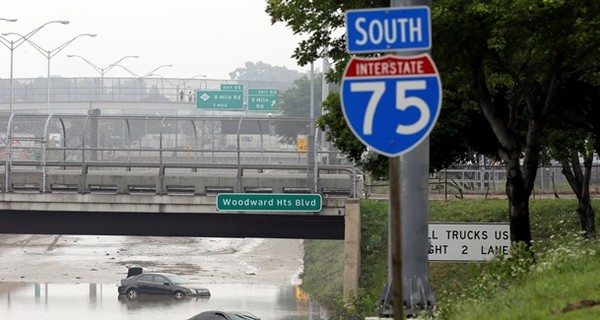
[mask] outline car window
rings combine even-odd
[[[213,320],[226,319],[226,318],[220,315],[218,315],[213,312],[202,312],[204,313],[200,314],[193,318],[195,320]]]
[[[182,277],[175,275],[169,275],[167,276],[171,283],[176,284],[185,284],[189,283],[187,280]]]
[[[242,312],[244,313],[236,313],[235,316],[237,317],[236,319],[253,320],[260,320],[258,317],[252,314],[247,312]]]
[[[155,274],[153,282],[161,284],[167,283],[170,281],[166,280],[168,279],[162,276],[156,275]]]
[[[143,275],[138,278],[138,281],[148,282],[152,282],[152,280],[153,276],[151,275]]]
[[[250,313],[244,312],[240,313],[235,313],[236,319],[251,320],[260,320],[259,318],[254,315]]]

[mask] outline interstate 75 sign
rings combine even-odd
[[[435,65],[428,54],[413,56],[400,56],[386,55],[375,59],[353,57],[347,65],[342,80],[341,97],[342,107],[346,121],[357,138],[362,142],[379,153],[391,157],[398,156],[411,150],[427,137],[432,129],[440,113],[442,95],[441,82]]]

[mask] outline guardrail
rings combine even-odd
[[[142,162],[118,162],[96,161],[79,162],[69,161],[13,161],[9,170],[0,173],[1,192],[30,192],[34,191],[42,193],[59,192],[75,192],[79,193],[106,192],[128,194],[132,193],[179,194],[183,193],[202,195],[225,192],[312,193],[312,181],[308,180],[307,165],[218,164],[173,162],[154,163]],[[318,169],[317,179],[318,193],[329,196],[340,195],[355,197],[361,194],[359,179],[353,166],[339,165],[321,165]]]
[[[4,173],[1,178],[2,192],[24,191],[36,189],[43,193],[61,189],[73,189],[83,193],[98,190],[115,190],[120,193],[127,193],[134,189],[147,189],[160,194],[185,187],[195,194],[204,194],[209,189],[225,183],[232,190],[238,192],[252,192],[257,189],[285,190],[291,188],[323,193],[344,193],[356,198],[361,192],[357,185],[359,175],[351,164],[344,164],[336,151],[321,147],[308,150],[299,148],[296,141],[282,142],[282,136],[299,137],[307,133],[309,118],[222,116],[179,116],[102,115],[94,109],[87,114],[12,114],[5,118],[0,115],[0,165],[4,166]],[[277,175],[261,175],[267,182],[252,182],[247,173],[253,170],[258,174],[273,170]],[[219,170],[223,181],[209,175]]]

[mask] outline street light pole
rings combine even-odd
[[[161,68],[166,67],[173,67],[173,65],[163,65],[159,66],[154,69],[143,76],[140,78],[146,78]]]
[[[153,74],[154,72],[163,67],[171,67],[174,65],[162,65],[154,69],[143,76],[140,76],[135,73],[124,66],[119,64],[114,65],[122,68],[130,74],[140,82],[140,87],[144,86],[143,85],[143,80]],[[135,98],[135,86],[134,88],[134,100]]]
[[[47,87],[47,98],[46,103],[47,101],[47,108],[48,114],[50,111],[50,66],[51,58],[70,44],[78,38],[86,36],[92,37],[96,37],[96,34],[81,34],[76,36],[70,40],[66,42],[52,50],[46,50],[29,39],[25,39],[23,35],[16,33],[11,32],[4,35],[16,35],[24,39],[37,50],[43,55],[47,58],[47,79],[46,83]]]
[[[89,61],[83,57],[78,55],[67,55],[68,58],[76,57],[81,59],[89,65],[99,73],[100,73],[102,79],[103,77],[104,79],[104,75],[110,70],[114,67],[119,65],[120,62],[127,58],[139,58],[139,56],[135,56],[131,55],[125,56],[107,66],[106,68],[102,68]]]
[[[69,21],[65,20],[53,20],[55,21],[50,21],[43,24],[37,28],[28,33],[19,39],[14,41],[4,38],[5,33],[0,37],[1,43],[11,51],[10,60],[10,112],[12,115],[13,109],[13,97],[14,83],[13,72],[14,50],[24,43],[28,39],[44,27],[49,24],[55,23],[59,23],[65,25],[69,24]]]
[[[122,65],[118,64],[114,65],[122,68],[135,78],[141,78],[141,77],[129,69]]]
[[[67,58],[71,58],[76,57],[81,59],[89,65],[101,75],[101,79],[100,88],[101,86],[100,94],[100,98],[103,99],[104,87],[104,77],[106,73],[114,67],[116,66],[122,61],[127,58],[140,58],[137,56],[129,55],[121,58],[104,68],[99,67],[93,63],[81,56],[77,55],[67,55]]]
[[[180,91],[178,90],[186,90],[187,88],[186,81],[190,81],[195,79],[198,78],[205,78],[208,76],[204,74],[199,74],[190,78],[184,79],[182,79],[178,82],[177,87],[178,92]],[[206,79],[202,79],[201,83],[203,82],[205,85],[205,89],[207,89],[207,84]],[[183,83],[183,88],[181,89],[180,88],[180,84]],[[202,89],[201,85],[200,88],[201,89]]]

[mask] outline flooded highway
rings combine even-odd
[[[208,298],[187,298],[183,300],[176,300],[170,297],[148,296],[132,301],[117,293],[117,284],[106,284],[8,283],[0,283],[0,320],[36,320],[105,319],[118,320],[187,319],[203,311],[212,310],[241,310],[251,312],[263,320],[289,320],[320,319],[320,311],[317,305],[307,300],[297,286],[284,286],[249,284],[216,284],[210,285],[212,296]]]
[[[240,239],[61,235],[0,235],[0,320],[32,320],[109,319],[114,320],[187,319],[203,311],[212,310],[235,310],[251,312],[263,320],[288,320],[321,319],[319,308],[299,288],[303,266],[303,241],[295,239],[262,239],[246,238]],[[141,296],[133,302],[119,295],[117,290],[120,280],[127,277],[128,267],[133,265],[143,267],[144,272],[161,272],[178,274],[186,279],[209,289],[212,296],[208,299],[187,298],[183,301],[175,300],[170,297]]]

